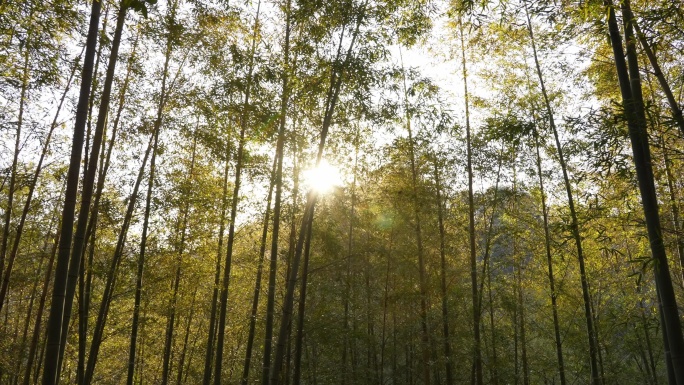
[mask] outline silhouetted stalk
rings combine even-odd
[[[188,220],[190,208],[190,196],[192,193],[192,186],[186,190],[187,195],[181,212],[180,231],[180,239],[175,264],[175,272],[172,284],[172,297],[168,306],[169,312],[167,316],[167,322],[165,336],[161,384],[166,385],[170,381],[171,369],[171,361],[175,328],[176,315],[180,283],[182,276],[183,254],[184,256],[187,241],[188,225]],[[196,160],[197,140],[197,127],[193,135],[193,141],[190,168],[186,182],[191,185],[194,178],[194,169]]]
[[[353,179],[351,189],[351,195],[350,216],[348,232],[347,249],[346,274],[345,281],[345,292],[343,296],[344,303],[343,330],[344,341],[342,349],[342,384],[345,385],[347,382],[347,349],[350,348],[349,327],[349,311],[351,291],[351,271],[353,252],[353,229],[355,213],[356,195],[356,190],[358,163],[358,137],[359,133],[357,128],[355,143],[355,157],[353,173]]]
[[[248,335],[245,352],[245,357],[241,382],[244,385],[248,384],[250,366],[256,327],[256,323],[263,271],[268,231],[268,227],[270,222],[271,204],[274,186],[276,169],[278,162],[278,158],[274,158],[273,166],[270,175],[269,189],[265,212],[260,245],[258,265],[254,288]]]
[[[408,91],[406,83],[406,78],[402,59],[403,90],[405,117],[406,120],[405,127],[408,133],[409,149],[409,154],[411,170],[411,180],[414,228],[418,259],[419,277],[420,303],[421,326],[422,352],[422,378],[425,385],[430,385],[430,350],[429,335],[427,315],[428,310],[427,301],[427,280],[425,264],[425,259],[422,238],[422,230],[418,197],[418,185],[416,161],[414,143],[411,124],[412,116],[409,109],[408,100]]]
[[[563,356],[561,335],[560,334],[560,327],[558,313],[557,296],[553,268],[553,260],[551,250],[551,238],[549,226],[549,220],[548,207],[546,203],[546,196],[545,187],[541,164],[539,136],[535,121],[533,134],[535,142],[536,164],[537,172],[539,179],[540,196],[543,219],[544,233],[544,239],[546,259],[548,269],[549,289],[551,293],[551,299],[554,330],[556,350],[558,363],[558,369],[561,385],[566,385],[565,368]]]
[[[16,230],[12,246],[5,271],[2,275],[2,286],[0,290],[0,310],[2,310],[9,288],[10,280],[14,262],[17,256],[24,227],[31,205],[33,196],[39,178],[43,169],[43,164],[50,145],[53,133],[58,124],[57,120],[75,74],[78,65],[77,65],[83,54],[83,49],[77,58],[73,66],[64,91],[61,97],[43,146],[40,157],[34,172],[19,223]]]
[[[235,169],[234,188],[232,197],[227,245],[226,257],[224,267],[224,273],[220,298],[220,310],[218,322],[217,343],[214,371],[214,385],[220,385],[222,378],[223,351],[224,347],[225,330],[227,311],[227,304],[233,249],[235,237],[235,220],[237,212],[241,182],[241,175],[244,159],[245,135],[248,123],[250,102],[250,96],[252,84],[252,77],[254,69],[254,61],[258,39],[257,35],[259,30],[259,18],[261,6],[261,0],[258,0],[257,9],[252,32],[252,37],[245,91],[245,96],[240,119],[240,134],[238,143],[237,160]]]
[[[577,215],[574,202],[574,198],[570,181],[567,169],[567,165],[557,129],[551,104],[547,93],[543,76],[537,54],[536,43],[528,10],[526,0],[525,7],[527,22],[527,27],[533,52],[535,67],[550,126],[554,137],[568,202],[568,206],[571,217],[571,229],[576,248],[580,271],[580,276],[584,306],[585,318],[589,348],[589,360],[591,371],[591,385],[601,385],[603,380],[599,370],[598,357],[598,344],[591,306],[591,301],[589,285],[586,272],[585,261]]]
[[[628,0],[623,1],[623,18],[625,22],[625,35],[629,68],[626,62],[614,8],[610,0],[603,2],[609,8],[608,24],[618,78],[623,102],[624,112],[627,122],[634,161],[651,251],[654,261],[655,282],[659,294],[664,343],[670,350],[670,360],[665,359],[673,369],[677,385],[684,385],[684,338],[682,334],[681,325],[662,235],[657,197],[654,180],[646,123],[639,69],[631,23],[632,16]]]
[[[109,108],[111,93],[125,19],[128,6],[125,2],[121,2],[117,17],[117,22],[114,34],[104,83],[90,155],[87,163],[88,165],[87,172],[84,176],[80,209],[76,229],[73,235],[73,242],[69,266],[64,305],[64,315],[62,325],[61,338],[58,362],[58,370],[61,371],[64,353],[75,294],[81,271],[81,262],[86,239],[87,226],[90,212],[90,207],[97,168],[98,160],[102,144]]]
[[[228,175],[230,160],[230,151],[228,150],[226,156],[223,177],[223,188],[221,204],[221,212],[218,241],[213,293],[212,295],[210,317],[209,329],[207,345],[205,355],[205,362],[203,380],[203,385],[209,385],[211,381],[212,369],[212,362],[213,352],[215,347],[214,340],[216,333],[217,302],[220,284],[221,260],[223,253],[223,242],[225,230],[225,224],[228,199]]]
[[[289,325],[292,318],[294,295],[300,261],[303,251],[304,240],[313,218],[314,210],[317,199],[317,194],[308,194],[299,234],[287,280],[285,297],[283,303],[283,313],[279,330],[274,358],[269,381],[271,385],[279,385],[281,380],[280,376],[284,359],[288,336]],[[333,67],[330,85],[326,99],[324,116],[316,161],[317,167],[321,161],[329,128],[331,124],[344,76],[344,71],[351,59],[351,54],[357,39],[361,23],[364,18],[367,2],[363,6],[361,13],[358,17],[356,26],[349,46],[346,53],[344,61],[341,60],[341,44],[344,33],[341,34],[335,61],[339,65]]]
[[[434,171],[436,195],[437,210],[440,245],[440,285],[442,300],[443,343],[446,377],[446,385],[453,385],[453,362],[451,356],[451,348],[449,328],[448,295],[447,291],[446,264],[446,237],[444,224],[443,203],[443,199],[441,193],[441,185],[439,169],[436,157],[434,158]]]
[[[59,364],[59,358],[62,347],[62,324],[69,321],[64,322],[67,285],[73,230],[74,214],[78,189],[78,182],[86,121],[87,117],[90,89],[92,82],[93,65],[96,48],[101,2],[93,0],[91,8],[91,15],[87,37],[85,57],[81,77],[81,84],[75,122],[63,209],[58,253],[49,319],[48,318],[45,361],[43,372],[43,385],[53,385],[57,383],[60,371]]]
[[[23,61],[21,80],[21,87],[19,99],[19,108],[16,126],[16,132],[12,162],[10,168],[10,179],[8,188],[7,203],[4,215],[2,236],[0,242],[0,277],[5,276],[5,260],[8,243],[10,236],[10,230],[13,207],[14,195],[16,187],[17,167],[20,149],[21,137],[26,101],[26,96],[29,84],[30,66],[30,50],[28,41],[32,40],[33,24],[28,29],[26,39],[27,41],[24,46]],[[31,7],[29,19],[33,19],[34,8]],[[8,270],[11,270],[11,266],[8,266]],[[3,287],[5,280],[3,277]],[[0,298],[4,302],[4,297]],[[0,302],[0,309],[2,304]]]
[[[141,305],[143,277],[149,228],[149,220],[156,168],[156,159],[158,144],[159,128],[156,124],[153,135],[152,154],[150,162],[150,170],[148,178],[148,182],[140,247],[137,262],[134,308],[131,333],[126,385],[132,385],[134,380],[136,356],[137,337],[139,328],[140,306]]]
[[[645,35],[641,31],[635,18],[632,17],[631,22],[642,47],[653,69],[653,73],[656,77],[667,100],[672,114],[673,119],[676,123],[680,131],[680,135],[684,135],[684,118],[681,110],[674,96],[670,86],[663,74],[656,57],[647,40]]]
[[[273,224],[271,241],[269,271],[267,305],[265,325],[265,335],[262,365],[262,374],[261,381],[262,385],[268,384],[270,373],[271,356],[274,324],[276,279],[280,225],[282,190],[282,166],[284,154],[285,131],[290,88],[288,80],[290,74],[289,59],[291,24],[290,18],[291,0],[286,2],[286,26],[283,50],[283,73],[279,128],[275,155],[277,162],[274,182],[275,188],[275,198],[273,212]],[[243,385],[245,385],[249,367],[246,361],[243,377]]]
[[[483,385],[482,362],[480,327],[480,304],[477,283],[477,264],[476,253],[475,230],[473,186],[472,158],[470,116],[469,111],[469,95],[467,83],[467,72],[462,22],[459,17],[459,25],[462,62],[462,76],[464,83],[465,114],[466,122],[467,171],[468,177],[469,235],[470,264],[471,272],[471,284],[473,307],[473,326],[474,348],[474,383],[477,385]]]
[[[113,257],[111,261],[107,275],[104,291],[101,299],[96,322],[94,328],[87,364],[83,380],[86,385],[92,382],[99,351],[103,338],[108,314],[115,287],[118,270],[123,254],[128,232],[132,219],[137,199],[139,188],[142,181],[147,161],[156,136],[154,132],[150,139],[129,200],[128,205],[120,231]]]
[[[310,250],[312,231],[312,226],[310,225],[308,229],[305,246],[301,277],[299,304],[298,305],[298,316],[295,340],[295,354],[293,366],[293,383],[296,385],[300,384],[301,376],[301,361],[303,345],[305,314],[305,305],[307,288],[308,274],[310,255]]]

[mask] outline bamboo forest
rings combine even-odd
[[[684,385],[684,114],[684,2],[671,0],[0,0],[0,385],[60,384],[243,385],[552,385]]]

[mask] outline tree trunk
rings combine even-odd
[[[87,174],[89,159],[90,146],[92,130],[93,109],[96,103],[96,90],[98,90],[100,86],[100,72],[99,70],[101,62],[103,48],[107,45],[108,41],[107,32],[111,3],[107,3],[105,6],[103,22],[97,45],[97,52],[94,67],[93,80],[90,91],[88,111],[86,135],[85,142],[85,149],[83,165],[83,179]]]
[[[95,250],[96,231],[99,214],[99,205],[106,178],[110,165],[111,154],[116,141],[116,136],[118,128],[132,69],[132,63],[134,59],[138,41],[136,37],[123,84],[119,94],[119,104],[112,128],[111,137],[105,152],[104,143],[102,149],[99,172],[94,195],[94,202],[91,208],[90,217],[86,231],[85,242],[83,249],[87,256],[87,262],[84,254],[81,258],[81,266],[79,274],[79,337],[77,378],[79,384],[84,384],[86,360],[86,350],[88,323],[90,308],[92,281],[92,267]]]
[[[152,157],[150,167],[150,174],[148,178],[148,185],[140,250],[137,263],[135,301],[129,353],[129,358],[127,374],[127,384],[131,385],[133,382],[135,369],[137,337],[139,325],[139,313],[142,294],[142,283],[148,234],[149,220],[149,216],[151,208],[151,199],[156,169],[156,158],[158,146],[158,137],[163,121],[163,114],[166,104],[170,87],[167,87],[169,65],[173,46],[172,41],[172,35],[170,32],[167,36],[165,52],[165,61],[163,66],[161,87],[156,119],[155,119],[153,131],[153,143]],[[170,22],[174,23],[178,2],[172,2],[168,11]]]
[[[312,226],[309,225],[306,239],[302,269],[300,289],[300,294],[298,308],[298,316],[295,340],[295,354],[293,366],[294,370],[293,375],[293,385],[300,385],[301,375],[301,361],[303,345],[305,314],[305,306],[307,287],[308,274],[310,255],[310,249],[312,233]]]
[[[671,161],[666,149],[664,140],[661,135],[663,151],[663,157],[664,169],[667,181],[667,189],[669,201],[669,205],[672,218],[673,231],[675,236],[675,240],[677,248],[677,253],[679,257],[681,286],[684,287],[684,240],[681,234],[682,229],[679,208],[677,202],[675,183],[675,179],[671,169],[672,168]]]
[[[349,313],[351,290],[351,272],[353,253],[353,229],[355,213],[356,195],[356,189],[358,165],[358,147],[359,133],[357,128],[355,143],[355,158],[353,172],[353,179],[351,189],[351,201],[349,225],[347,245],[347,254],[346,269],[344,301],[343,308],[344,308],[343,325],[343,334],[344,342],[342,348],[342,385],[347,384],[347,349],[350,349],[349,326]]]
[[[92,75],[101,5],[100,1],[93,1],[87,38],[84,64],[82,69],[81,84],[75,122],[71,153],[62,215],[61,234],[52,299],[48,324],[48,334],[46,346],[45,363],[43,373],[43,385],[53,385],[57,383],[59,376],[59,359],[61,347],[61,336],[65,310],[67,279],[73,231],[74,213],[76,200],[85,126],[87,115],[90,88],[92,81]]]
[[[623,5],[623,16],[626,21],[627,60],[629,61],[629,69],[626,64],[619,29],[611,0],[606,0],[605,4],[609,9],[608,24],[616,67],[629,133],[650,246],[655,264],[655,279],[661,306],[661,325],[666,336],[665,344],[669,347],[671,354],[670,359],[678,385],[684,384],[684,340],[666,254],[663,241],[649,145],[637,57],[631,23],[632,15],[627,0]]]
[[[584,255],[575,205],[571,186],[567,170],[567,165],[564,156],[563,150],[555,123],[554,116],[548,95],[546,90],[543,76],[537,54],[536,44],[530,18],[527,7],[527,3],[525,0],[525,7],[527,22],[527,27],[533,52],[535,67],[539,81],[540,87],[549,121],[554,137],[559,160],[561,168],[571,216],[571,228],[576,247],[580,270],[580,275],[585,314],[586,325],[589,345],[589,356],[591,372],[591,385],[601,385],[602,379],[598,363],[598,345],[591,307],[591,302],[590,291],[586,272]]]
[[[480,304],[478,300],[479,297],[477,287],[477,269],[476,250],[473,187],[471,135],[469,108],[469,96],[467,84],[467,72],[465,52],[465,47],[462,22],[459,18],[460,37],[462,60],[462,71],[464,83],[464,91],[466,122],[467,167],[468,179],[469,232],[469,239],[471,278],[473,309],[473,326],[474,348],[474,364],[475,384],[479,385],[483,385],[482,362],[480,327]]]
[[[139,326],[140,304],[141,304],[143,276],[149,227],[149,220],[154,182],[156,171],[156,157],[158,145],[159,126],[156,126],[153,135],[152,156],[150,162],[150,170],[148,178],[148,183],[141,238],[140,249],[137,261],[136,282],[135,290],[134,309],[131,333],[128,365],[127,370],[127,385],[133,385],[135,367],[137,338]]]
[[[156,138],[156,131],[150,138],[133,190],[129,198],[128,205],[118,238],[114,254],[110,264],[96,322],[94,328],[87,364],[83,379],[83,384],[89,384],[92,382],[99,351],[104,335],[104,330],[111,302],[115,288],[118,270],[123,254],[128,232],[137,200],[139,188],[143,178],[144,172],[149,155]]]
[[[631,22],[642,47],[647,56],[653,70],[653,73],[657,78],[662,90],[666,97],[671,110],[672,116],[678,127],[681,135],[684,135],[684,118],[681,110],[666,79],[665,78],[658,63],[657,58],[650,46],[645,35],[643,34],[638,25],[635,18],[632,17]]]
[[[492,206],[492,210],[486,230],[486,237],[484,254],[482,264],[481,277],[478,294],[479,313],[481,316],[485,283],[487,284],[489,318],[491,334],[492,348],[491,365],[489,365],[492,385],[499,385],[497,342],[494,318],[493,297],[491,287],[491,273],[493,269],[493,264],[491,260],[491,245],[494,234],[494,222],[496,218],[498,204],[499,202],[498,195],[501,176],[501,169],[503,161],[503,147],[499,155],[499,159],[494,187],[494,193]]]
[[[285,354],[289,326],[292,316],[293,310],[294,292],[305,238],[308,231],[308,227],[312,222],[314,210],[317,199],[317,193],[308,194],[298,238],[295,248],[289,275],[288,276],[285,297],[283,303],[283,312],[280,325],[274,358],[269,381],[271,385],[279,385],[281,380],[280,375]],[[358,36],[360,26],[365,14],[366,2],[357,20],[357,24],[343,62],[341,61],[342,39],[345,34],[341,34],[340,43],[338,47],[335,63],[341,64],[338,72],[333,70],[325,105],[326,105],[316,161],[316,165],[320,164],[322,157],[326,139],[338,99],[344,76],[344,70],[348,66],[355,43]]]
[[[451,356],[451,347],[449,330],[448,303],[447,281],[446,254],[446,237],[444,223],[443,205],[442,201],[440,175],[436,156],[434,162],[434,171],[436,195],[437,211],[440,244],[439,248],[440,252],[440,264],[442,307],[443,343],[446,377],[446,385],[453,385],[453,362]]]
[[[214,339],[216,335],[216,326],[217,300],[220,283],[221,260],[223,253],[223,241],[225,230],[225,225],[228,197],[228,175],[230,160],[230,151],[226,155],[224,168],[223,185],[221,208],[221,216],[219,230],[218,247],[214,281],[214,286],[211,303],[211,309],[207,347],[205,355],[205,361],[203,379],[203,385],[209,385],[211,381],[212,370],[212,361],[214,346]]]
[[[84,177],[80,208],[76,230],[73,236],[73,243],[69,265],[64,304],[62,328],[57,367],[60,372],[66,343],[75,292],[80,273],[82,255],[85,243],[85,233],[86,233],[94,182],[97,169],[97,165],[108,113],[111,92],[121,39],[127,8],[122,2],[119,9],[117,23],[111,49],[103,91],[99,108],[98,115],[88,166],[87,173]]]
[[[392,227],[390,233],[389,244],[387,256],[386,270],[383,297],[383,317],[381,338],[380,361],[380,377],[379,384],[385,384],[385,376],[384,378],[385,370],[385,361],[386,355],[385,353],[387,341],[386,343],[387,318],[389,297],[390,266],[390,264],[393,246],[393,240],[394,232]],[[394,381],[394,374],[396,370],[396,352],[393,352],[393,363],[392,372]]]
[[[275,297],[278,251],[278,246],[280,227],[282,188],[282,168],[284,151],[286,120],[290,88],[288,80],[290,75],[289,58],[291,23],[290,19],[291,7],[291,1],[288,0],[285,11],[286,22],[285,37],[283,51],[284,58],[282,92],[281,99],[279,128],[276,149],[276,157],[277,163],[274,182],[275,188],[275,199],[273,211],[273,224],[271,240],[267,305],[265,327],[265,335],[261,384],[267,385],[269,380],[274,323],[275,305]],[[246,385],[248,366],[246,361],[243,377],[243,385]]]
[[[76,59],[63,93],[61,97],[54,117],[45,140],[42,151],[31,182],[19,223],[17,227],[9,257],[7,260],[7,266],[2,278],[2,286],[0,290],[0,309],[1,311],[9,290],[9,285],[14,262],[18,253],[19,248],[24,226],[29,212],[33,196],[38,180],[43,169],[43,163],[49,147],[54,130],[58,124],[57,120],[77,68],[77,64],[83,54],[83,50]]]
[[[43,284],[43,288],[36,313],[36,320],[34,325],[32,338],[30,343],[28,356],[26,366],[24,373],[23,385],[29,385],[30,382],[31,372],[34,362],[36,351],[38,348],[39,342],[42,335],[41,328],[45,304],[48,293],[48,288],[51,278],[54,265],[55,256],[57,251],[57,246],[59,242],[60,232],[58,230],[55,236],[49,259],[48,265]]]
[[[177,385],[181,385],[183,382],[183,371],[185,364],[185,360],[191,327],[195,309],[195,302],[197,291],[197,286],[195,286],[191,303],[191,306],[185,330],[185,333],[178,366],[178,370],[176,382]]]
[[[250,96],[254,66],[254,59],[258,40],[257,35],[259,28],[259,18],[261,6],[261,0],[258,1],[256,16],[253,27],[253,31],[248,69],[243,107],[240,118],[240,133],[238,145],[234,182],[234,188],[232,197],[226,256],[224,268],[224,275],[221,289],[220,302],[220,310],[218,324],[216,356],[214,370],[214,385],[220,385],[222,378],[223,350],[224,346],[225,330],[227,311],[227,304],[233,249],[235,237],[235,220],[237,212],[241,182],[241,174],[243,166],[244,157],[245,135],[248,123],[248,112],[250,104]]]
[[[251,310],[248,337],[245,352],[245,357],[241,382],[244,385],[248,384],[252,352],[255,335],[256,323],[263,271],[269,223],[270,224],[271,204],[275,179],[276,168],[278,163],[278,158],[276,157],[271,171],[268,196],[264,216],[264,220],[260,244],[259,259],[253,295],[252,307]],[[279,160],[282,162],[282,158]]]
[[[10,170],[10,180],[8,188],[8,192],[7,207],[5,211],[3,220],[4,222],[2,236],[0,243],[0,277],[5,276],[5,259],[10,233],[11,219],[13,207],[14,195],[16,187],[17,166],[20,149],[21,137],[21,131],[23,123],[24,113],[30,73],[30,49],[28,44],[25,44],[24,58],[21,80],[21,89],[20,93],[15,142],[12,162]],[[32,31],[32,27],[28,28],[26,40],[31,40]],[[30,13],[30,18],[32,18],[34,10],[32,6]],[[7,270],[11,270],[11,265],[9,265]],[[5,278],[2,279],[4,287]],[[0,298],[4,302],[4,296]],[[0,303],[0,310],[3,304]]]
[[[12,385],[18,384],[24,358],[30,323],[33,314],[33,308],[41,276],[40,273],[42,270],[46,257],[49,261],[50,264],[52,259],[48,251],[50,237],[49,236],[45,238],[41,254],[41,258],[37,272],[31,291],[28,308],[23,324],[23,328],[19,352],[16,357],[16,366],[14,370]],[[51,222],[48,234],[52,233],[52,224]],[[21,313],[17,311],[18,315]]]
[[[173,343],[175,328],[176,313],[180,283],[182,276],[182,267],[183,257],[185,250],[188,228],[188,219],[190,208],[190,201],[191,187],[188,189],[184,207],[181,212],[182,217],[180,227],[180,242],[178,248],[178,254],[176,258],[176,267],[172,287],[173,294],[170,303],[168,307],[169,311],[165,335],[162,371],[162,385],[167,385],[170,380],[171,370],[171,364],[173,349]],[[193,142],[190,167],[188,177],[186,181],[191,184],[194,178],[194,169],[196,160],[197,138],[197,131],[193,135]]]
[[[553,260],[551,252],[551,238],[550,234],[548,208],[546,202],[546,197],[544,181],[541,164],[539,136],[535,121],[533,134],[535,142],[536,162],[537,173],[539,178],[539,183],[544,232],[544,237],[546,260],[548,269],[549,289],[551,293],[551,299],[556,351],[558,363],[558,369],[561,385],[566,385],[564,358],[563,357],[562,344],[558,314],[557,295],[553,270]]]
[[[409,110],[408,99],[408,92],[406,81],[405,72],[403,72],[403,82],[404,104],[406,124],[405,128],[408,130],[409,152],[411,171],[411,180],[413,212],[414,227],[417,250],[419,274],[421,329],[422,347],[422,377],[425,385],[430,385],[430,346],[427,313],[428,313],[427,298],[427,277],[425,265],[425,259],[422,240],[422,233],[420,213],[420,205],[418,199],[418,184],[416,163],[415,150],[411,124],[412,115]],[[403,60],[402,62],[402,71],[403,69]]]

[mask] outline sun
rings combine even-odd
[[[332,190],[335,186],[339,186],[342,184],[342,180],[340,172],[338,168],[332,165],[327,160],[322,159],[318,166],[303,172],[304,182],[307,187],[320,194],[326,193]]]

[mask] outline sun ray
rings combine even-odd
[[[336,186],[340,186],[342,183],[341,173],[337,167],[332,165],[326,160],[322,159],[320,163],[317,167],[306,170],[303,174],[304,178],[304,182],[306,186],[320,194],[323,194],[331,191]]]

